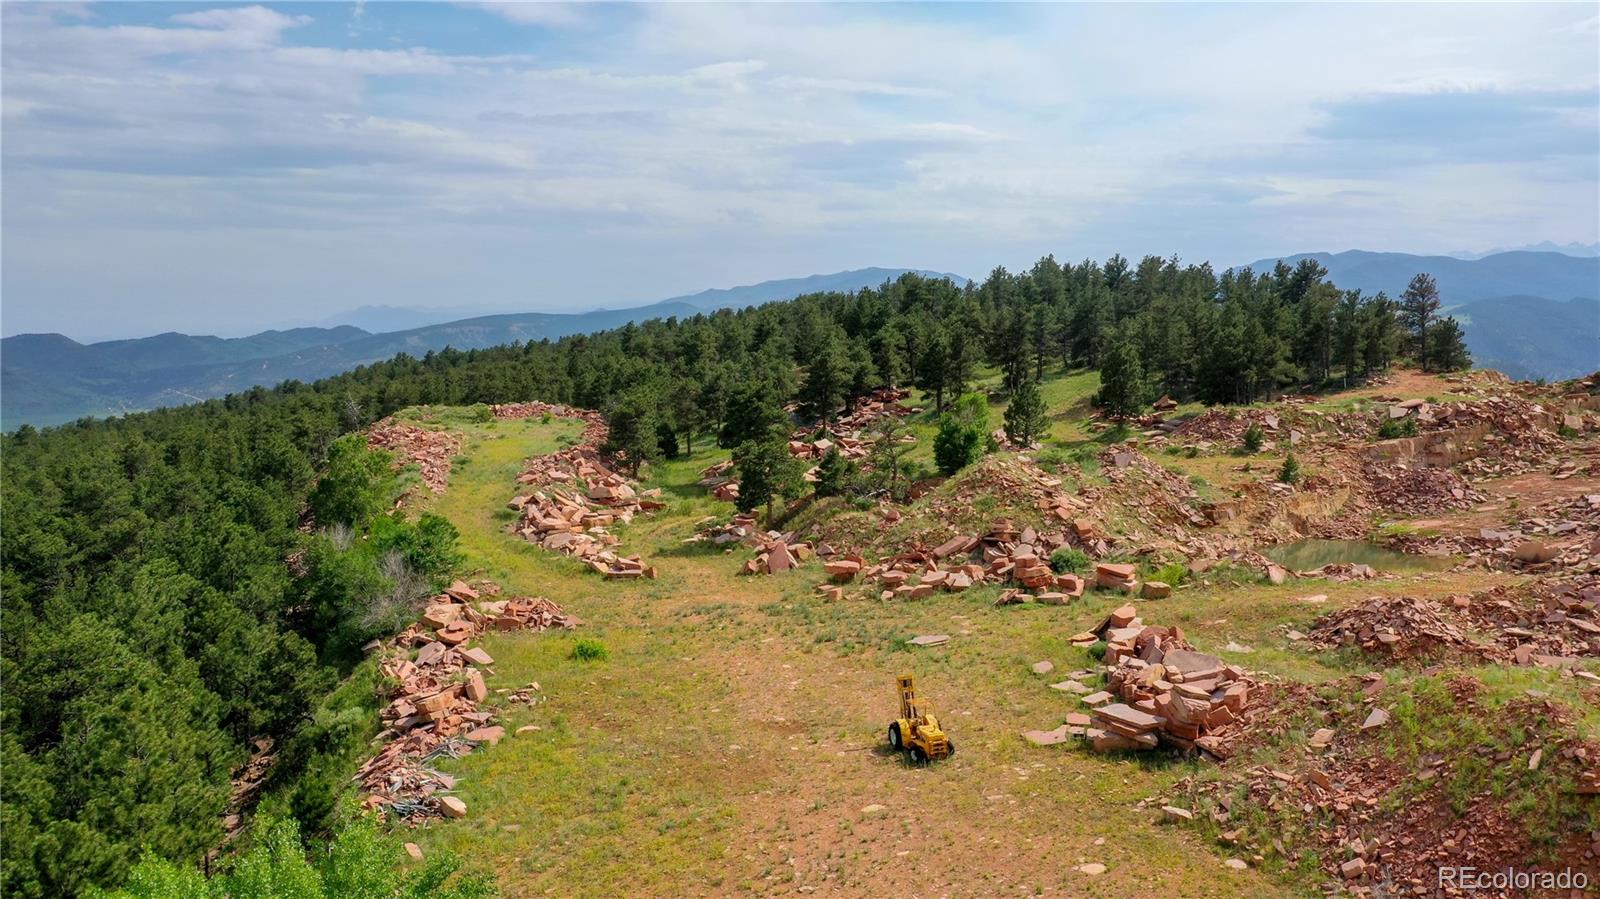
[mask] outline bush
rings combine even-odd
[[[1293,484],[1297,483],[1301,475],[1300,465],[1293,453],[1289,453],[1285,458],[1277,477],[1277,481],[1287,484]]]
[[[387,498],[386,493],[393,481],[390,471],[391,456],[386,452],[370,449],[361,434],[350,434],[335,440],[329,447],[326,470],[308,498],[308,505],[313,516],[320,525],[346,524],[360,526],[382,509]]]
[[[939,429],[934,442],[935,459],[940,472],[947,476],[952,475],[978,459],[982,453],[984,434],[968,426],[962,425],[955,416],[947,413],[941,417]]]
[[[571,659],[579,661],[602,661],[608,659],[608,652],[603,643],[594,639],[585,638],[576,641],[570,655]]]
[[[986,399],[982,393],[968,393],[957,399],[950,411],[941,416],[939,430],[934,443],[935,462],[942,474],[951,475],[981,458],[988,440],[988,408]]]
[[[853,487],[859,473],[859,468],[854,462],[844,459],[836,446],[831,446],[817,467],[817,479],[815,483],[815,494],[819,497],[843,495]]]
[[[1241,446],[1246,453],[1253,454],[1260,451],[1264,443],[1265,435],[1259,424],[1253,422],[1242,435]]]
[[[1381,424],[1378,430],[1378,438],[1385,440],[1416,436],[1418,432],[1418,425],[1416,419],[1409,417],[1402,419],[1388,419]]]
[[[403,855],[396,840],[380,832],[374,822],[366,816],[351,814],[325,848],[311,853],[302,841],[300,829],[292,819],[258,819],[256,844],[232,863],[228,872],[208,881],[190,863],[170,861],[148,852],[131,872],[125,887],[115,892],[97,894],[106,899],[166,899],[170,897],[232,899],[239,897],[295,897],[299,899],[473,899],[495,895],[494,881],[482,876],[451,877],[460,867],[459,859],[447,852],[433,852],[425,864],[408,871],[402,868]]]
[[[1076,548],[1063,547],[1056,550],[1050,557],[1050,567],[1058,574],[1067,572],[1084,573],[1091,567],[1092,561],[1086,553]]]
[[[1167,584],[1172,587],[1177,587],[1187,580],[1189,576],[1189,568],[1182,563],[1174,562],[1153,570],[1148,579]]]
[[[432,513],[423,513],[415,524],[408,522],[398,514],[380,517],[373,522],[371,533],[371,544],[379,553],[398,552],[413,570],[425,576],[442,577],[459,565],[462,558],[456,547],[460,534],[449,520]]]

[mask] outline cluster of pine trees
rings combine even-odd
[[[959,285],[908,275],[870,291],[818,294],[752,309],[646,322],[601,333],[483,350],[401,357],[311,384],[289,382],[194,405],[39,431],[27,426],[3,439],[5,529],[0,534],[5,635],[0,670],[0,893],[19,896],[68,896],[123,880],[144,845],[166,858],[192,862],[219,842],[230,773],[258,734],[290,739],[316,731],[312,711],[352,663],[352,645],[402,611],[413,580],[439,576],[452,564],[454,534],[439,520],[406,523],[382,514],[380,464],[346,436],[407,405],[546,400],[605,410],[612,421],[612,448],[635,464],[686,450],[708,438],[729,449],[758,446],[789,425],[788,404],[810,419],[828,418],[874,387],[910,384],[925,390],[947,419],[941,466],[973,459],[988,420],[966,395],[980,366],[996,366],[1014,397],[1006,428],[1029,440],[1043,424],[1036,383],[1048,369],[1088,366],[1102,370],[1105,403],[1115,411],[1135,412],[1158,391],[1215,402],[1250,401],[1278,387],[1358,377],[1386,367],[1406,351],[1435,369],[1468,364],[1454,321],[1437,319],[1438,293],[1421,278],[1400,302],[1336,289],[1316,264],[1223,274],[1152,257],[1135,266],[1116,256],[1105,264],[1040,261],[1026,274],[995,270],[982,284]],[[783,460],[740,449],[752,472],[764,465],[779,496],[793,484]],[[901,489],[899,459],[876,460],[891,493]],[[316,828],[331,798],[305,801],[302,822]],[[827,474],[836,486],[852,476],[837,459]]]

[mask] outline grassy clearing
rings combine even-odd
[[[1104,758],[1075,747],[1036,748],[1019,737],[1023,730],[1055,727],[1079,701],[1047,685],[1092,660],[1066,640],[1127,600],[1098,592],[1069,607],[993,607],[993,587],[898,604],[862,599],[826,603],[812,591],[824,578],[816,562],[775,577],[749,578],[735,574],[749,551],[685,542],[708,517],[725,518],[733,511],[694,485],[700,469],[728,456],[714,447],[649,468],[645,485],[661,487],[670,508],[617,529],[626,550],[642,553],[661,568],[659,581],[605,583],[574,562],[543,552],[507,534],[505,507],[524,456],[554,450],[577,433],[573,423],[452,421],[468,446],[447,493],[428,502],[459,526],[469,563],[513,592],[550,596],[586,622],[575,634],[495,634],[484,645],[497,660],[489,686],[503,691],[539,681],[545,701],[506,711],[508,732],[527,724],[538,728],[447,765],[470,812],[466,820],[428,824],[413,836],[426,850],[450,846],[481,868],[495,870],[509,895],[866,893],[913,880],[928,895],[1280,895],[1312,883],[1302,871],[1230,870],[1205,832],[1161,826],[1139,800],[1172,795],[1176,780],[1208,769],[1162,757]],[[1186,583],[1165,600],[1138,603],[1147,622],[1180,625],[1195,646],[1273,676],[1323,684],[1373,667],[1354,654],[1314,652],[1286,636],[1324,612],[1380,594],[1444,595],[1501,583],[1495,576],[1444,573],[1355,583]],[[918,769],[886,751],[881,733],[894,709],[893,676],[915,672],[923,699],[939,714],[960,750],[944,764]],[[1490,693],[1512,696],[1531,688],[1577,703],[1576,689],[1535,671],[1484,676]],[[948,645],[917,650],[904,641],[920,632],[950,634]],[[1051,383],[1080,399],[1095,385],[1075,374]],[[574,658],[579,638],[603,643],[605,659]],[[1056,665],[1052,676],[1034,676],[1029,666],[1046,658]],[[1076,871],[1086,861],[1108,866],[1098,877]],[[1322,605],[1300,601],[1308,594],[1327,594]],[[1096,476],[1075,460],[1073,477]]]
[[[412,837],[427,850],[447,846],[498,874],[508,894],[574,895],[787,893],[807,888],[858,894],[913,877],[936,894],[1134,894],[1218,884],[1240,895],[1273,895],[1277,888],[1254,872],[1231,872],[1206,845],[1156,825],[1134,803],[1183,775],[1187,767],[1111,764],[1076,750],[1037,750],[1018,737],[1021,730],[1054,726],[1078,704],[1028,669],[1044,657],[1066,672],[1090,661],[1065,641],[1117,603],[1107,595],[1068,609],[992,607],[992,589],[915,603],[823,602],[810,591],[823,577],[815,564],[776,578],[741,578],[734,573],[747,554],[682,543],[701,518],[730,512],[692,486],[700,468],[726,455],[715,449],[653,467],[646,479],[669,497],[670,510],[619,529],[624,547],[651,556],[663,573],[657,582],[610,584],[504,533],[503,508],[524,455],[554,449],[569,432],[558,422],[459,423],[469,443],[446,494],[428,502],[460,527],[469,562],[513,591],[551,596],[586,621],[577,634],[491,635],[484,644],[497,661],[489,686],[504,690],[539,681],[545,702],[507,710],[507,729],[540,728],[446,765],[470,811],[467,820],[429,824]],[[946,764],[917,770],[884,750],[881,732],[894,709],[893,675],[914,670],[926,700],[942,715],[961,750]],[[952,634],[949,646],[912,651],[903,640],[924,631]],[[571,657],[579,637],[603,642],[608,658],[589,662]],[[1108,872],[1093,878],[1074,869],[1086,861],[1106,864]]]

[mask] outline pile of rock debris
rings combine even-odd
[[[638,492],[628,478],[606,466],[592,440],[605,438],[604,424],[592,425],[585,430],[585,442],[568,449],[530,459],[517,481],[520,486],[536,488],[511,499],[507,506],[519,514],[511,532],[546,549],[579,558],[596,571],[610,578],[655,577],[655,571],[637,556],[623,556],[614,551],[620,540],[608,530],[615,524],[630,522],[636,514],[664,509],[659,489]]]
[[[467,806],[449,793],[455,781],[432,766],[441,757],[458,757],[483,744],[494,745],[504,736],[504,728],[495,724],[496,710],[484,706],[490,695],[482,674],[494,661],[483,649],[470,645],[475,637],[488,630],[539,630],[574,627],[579,623],[549,599],[521,597],[485,600],[482,596],[497,587],[477,590],[458,580],[444,593],[430,600],[420,621],[389,641],[373,641],[366,650],[380,656],[387,703],[380,713],[385,726],[378,739],[387,743],[357,771],[356,779],[364,795],[363,806],[400,819],[465,816]],[[538,685],[514,693],[514,698],[529,698]]]
[[[462,441],[460,436],[449,432],[399,423],[389,416],[376,424],[365,435],[369,446],[386,450],[394,455],[397,468],[412,463],[419,468],[422,481],[434,494],[444,493],[453,460],[461,451]]]

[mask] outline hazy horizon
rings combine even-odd
[[[1588,244],[1600,237],[1600,19],[1592,5],[1262,6],[779,5],[77,4],[4,5],[3,330],[101,339],[171,331],[232,336],[376,305],[563,312],[632,306],[712,288],[875,266],[928,268],[981,278],[992,266],[1022,267],[1048,252],[1070,259],[1158,253],[1227,266],[1278,255],[1352,249],[1446,255],[1547,241]]]

